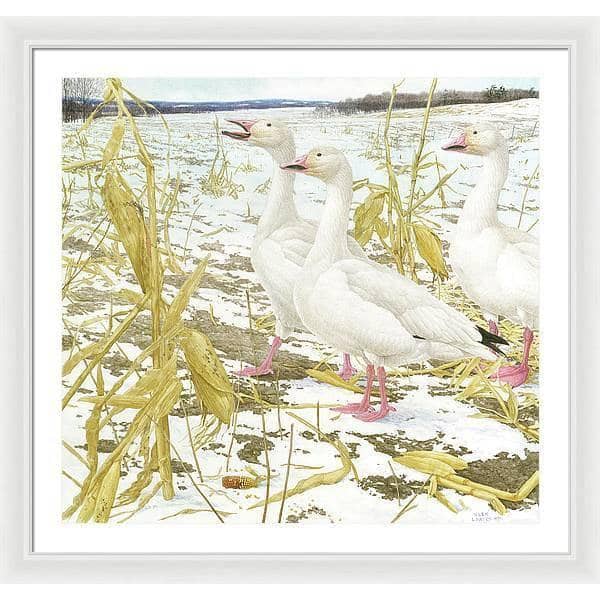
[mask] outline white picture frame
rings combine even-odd
[[[127,580],[134,571],[147,582],[161,580],[153,565],[159,560],[178,581],[219,581],[242,580],[249,583],[268,580],[294,581],[309,572],[314,583],[341,580],[367,583],[373,580],[413,582],[462,578],[482,582],[496,579],[501,570],[504,580],[523,581],[598,580],[598,511],[595,507],[598,489],[594,459],[594,425],[598,420],[598,407],[594,400],[594,359],[598,357],[597,338],[598,323],[593,311],[598,275],[585,259],[597,255],[594,149],[589,131],[600,132],[594,109],[599,77],[593,55],[600,33],[600,25],[592,19],[485,18],[477,20],[476,30],[470,18],[305,18],[206,18],[140,19],[114,27],[112,19],[63,19],[49,30],[45,19],[6,19],[2,40],[3,82],[0,100],[1,113],[12,117],[4,130],[8,143],[1,160],[8,173],[23,175],[9,178],[3,201],[3,295],[6,303],[1,316],[6,337],[1,351],[7,379],[3,425],[3,490],[9,490],[4,511],[4,577],[9,580],[68,581]],[[31,430],[30,426],[31,344],[31,178],[32,160],[31,133],[31,74],[37,48],[184,48],[561,48],[569,50],[571,73],[571,255],[571,342],[570,346],[571,504],[570,551],[559,555],[525,554],[449,554],[293,554],[227,555],[55,554],[46,556],[31,552]],[[103,557],[103,574],[97,573],[95,559]]]

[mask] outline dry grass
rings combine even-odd
[[[354,182],[354,191],[365,188],[370,192],[354,213],[354,236],[363,247],[375,236],[393,259],[398,271],[417,280],[417,254],[423,259],[434,276],[444,280],[449,276],[442,250],[442,244],[434,225],[427,215],[431,209],[430,201],[437,196],[444,206],[444,189],[454,172],[442,174],[445,169],[433,152],[425,152],[425,146],[432,100],[437,83],[434,78],[430,87],[427,106],[424,112],[421,130],[411,164],[394,164],[392,157],[392,145],[390,135],[390,126],[393,115],[392,107],[399,86],[393,86],[382,134],[378,130],[367,149],[366,156],[381,162],[387,174],[387,185],[373,183],[368,178]],[[421,179],[429,169],[435,169],[439,179],[432,189],[424,190],[420,184]],[[401,186],[400,177],[406,179],[406,185]],[[406,194],[401,192],[402,187],[408,188]]]
[[[216,197],[228,196],[237,199],[240,192],[244,190],[243,186],[234,182],[235,169],[233,169],[223,145],[218,118],[216,116],[214,126],[216,145],[216,149],[207,175],[201,178],[200,183],[201,190],[207,194]]]

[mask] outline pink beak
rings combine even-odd
[[[455,151],[459,151],[457,152],[464,151],[468,146],[466,139],[466,134],[462,133],[461,135],[447,143],[442,146],[442,150]]]
[[[232,120],[226,120],[229,122],[241,126],[245,131],[249,131],[249,129],[258,121],[256,120],[236,120],[230,119]]]
[[[291,162],[282,164],[280,166],[281,169],[286,170],[291,170],[304,171],[308,169],[307,160],[308,156],[307,154],[302,156],[298,157]]]
[[[242,140],[246,140],[251,136],[250,128],[258,121],[254,120],[238,120],[228,119],[227,122],[232,123],[241,127],[244,131],[230,131],[224,130],[221,132],[225,135],[234,139]]]

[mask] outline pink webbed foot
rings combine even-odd
[[[281,337],[276,336],[273,341],[267,354],[262,364],[257,367],[246,367],[235,374],[239,376],[252,377],[268,375],[273,373],[272,362],[278,350],[282,343]]]
[[[371,422],[376,421],[385,417],[391,412],[395,412],[395,408],[389,405],[387,397],[386,384],[386,375],[384,367],[380,366],[377,370],[381,402],[378,412],[369,406],[366,411],[359,412],[352,416],[365,422]]]
[[[266,375],[273,374],[273,369],[269,366],[261,365],[258,367],[247,367],[235,373],[237,376],[246,377],[253,377]]]
[[[522,385],[527,381],[529,374],[529,368],[528,363],[530,351],[533,340],[533,333],[527,326],[524,330],[524,342],[523,359],[520,364],[516,365],[502,367],[494,374],[490,376],[490,379],[497,380],[508,384],[513,388]]]
[[[339,376],[346,381],[348,381],[357,374],[357,370],[352,366],[351,362],[350,355],[344,352],[343,359],[343,364],[342,368],[338,372]]]
[[[372,365],[368,365],[366,373],[367,377],[364,394],[361,403],[350,403],[344,406],[331,408],[334,411],[346,414],[362,413],[368,410],[370,401],[370,397],[375,373]],[[349,355],[345,354],[344,357],[344,363],[346,363],[346,357],[348,357],[348,363],[349,361]]]
[[[497,380],[503,383],[507,383],[514,388],[522,385],[527,381],[529,374],[529,369],[527,365],[521,364],[502,367],[494,374],[489,379]]]
[[[389,405],[381,405],[379,410],[375,411],[372,407],[367,411],[358,413],[353,415],[356,418],[361,420],[365,422],[371,422],[379,420],[387,416],[391,412],[395,412],[396,410],[394,407],[388,404]]]

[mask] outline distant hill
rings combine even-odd
[[[260,99],[256,100],[226,101],[228,102],[217,101],[191,102],[176,101],[148,101],[163,114],[175,114],[232,111],[249,111],[280,108],[325,108],[333,102],[317,100],[278,99]],[[83,104],[71,98],[63,98],[63,121],[80,120],[90,114],[101,102],[97,99],[91,100]],[[117,113],[116,105],[112,104],[103,108],[99,116],[111,116]],[[139,115],[145,114],[136,104],[130,101],[125,101],[132,114]]]

